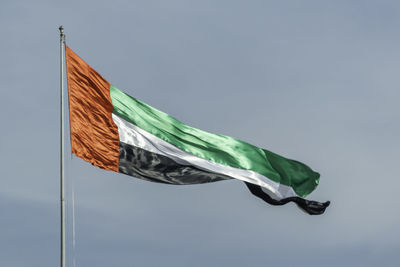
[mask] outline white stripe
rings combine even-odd
[[[291,187],[277,183],[260,174],[253,171],[236,168],[224,165],[200,158],[180,149],[169,143],[153,135],[123,119],[112,113],[113,122],[114,121],[118,128],[120,141],[127,144],[141,148],[150,152],[166,156],[178,163],[184,165],[190,165],[204,170],[223,174],[231,177],[240,180],[261,186],[265,192],[278,201],[283,198],[298,196]]]

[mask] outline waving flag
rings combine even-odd
[[[303,199],[315,189],[318,184],[320,175],[304,164],[294,160],[288,159],[269,151],[231,137],[207,132],[188,126],[168,115],[128,95],[108,82],[66,45],[66,54],[72,152],[79,157],[101,168],[129,175],[149,181],[178,185],[207,183],[230,179],[242,180],[253,194],[273,205],[282,205],[291,201],[310,214],[322,214],[329,204]]]

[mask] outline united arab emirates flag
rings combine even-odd
[[[303,199],[315,189],[318,184],[320,175],[304,164],[231,137],[206,132],[186,125],[172,117],[128,95],[108,82],[66,45],[67,78],[68,84],[70,129],[72,153],[98,167],[154,182],[181,185],[207,183],[230,179],[242,180],[254,195],[273,205],[282,205],[292,201],[309,214],[322,214],[329,204]]]

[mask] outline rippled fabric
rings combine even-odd
[[[319,174],[304,164],[297,161],[288,159],[267,150],[259,148],[247,143],[231,137],[206,132],[186,125],[165,113],[158,110],[128,95],[111,85],[111,97],[114,108],[113,113],[127,121],[171,144],[195,156],[220,164],[240,169],[249,170],[256,172],[280,184],[292,187],[296,194],[303,197],[307,195],[315,189],[319,181]]]
[[[185,125],[172,117],[124,93],[113,86],[66,46],[66,53],[72,153],[100,168],[115,171],[150,181],[171,184],[198,184],[230,179],[234,178],[243,181],[254,195],[273,205],[282,205],[293,201],[309,214],[322,214],[330,202],[322,203],[301,198],[313,191],[319,182],[319,174],[300,162],[288,159],[269,151],[231,137],[210,133]]]
[[[319,202],[305,199],[298,197],[290,197],[279,200],[274,199],[265,192],[262,187],[246,182],[244,182],[253,195],[258,197],[268,203],[272,205],[278,206],[288,204],[286,203],[292,202],[296,203],[302,210],[311,215],[319,215],[324,213],[326,209],[330,204],[330,201],[323,202]]]
[[[121,142],[120,145],[119,172],[146,180],[155,182],[179,185],[197,184],[213,182],[230,179],[232,178],[223,175],[199,169],[193,166],[180,164],[165,156],[158,154]]]
[[[160,155],[162,155],[182,165],[192,166],[212,173],[216,173],[240,180],[246,182],[261,186],[263,189],[268,191],[271,197],[278,200],[284,198],[295,196],[297,195],[290,186],[283,185],[273,181],[262,175],[254,171],[241,169],[217,163],[198,157],[180,149],[175,146],[144,130],[135,125],[126,121],[113,113],[113,119],[118,128],[120,138],[120,142]],[[120,158],[120,166],[121,164],[121,156]]]
[[[110,84],[100,75],[77,55],[66,45],[67,78],[68,85],[71,145],[72,153],[86,161],[90,162],[94,165],[107,170],[118,171],[119,151],[119,140],[118,129],[112,119],[112,113],[113,107],[110,96]]]

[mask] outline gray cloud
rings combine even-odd
[[[159,185],[98,169],[67,154],[69,248],[71,248],[71,187],[74,180],[76,201],[77,266],[294,266],[359,266],[394,265],[400,246],[398,225],[400,221],[396,194],[400,184],[397,169],[400,129],[399,86],[399,4],[395,1],[337,1],[333,2],[309,1],[272,2],[261,1],[119,1],[3,1],[0,6],[1,61],[0,119],[2,123],[0,186],[1,235],[0,244],[0,266],[56,266],[58,262],[58,86],[58,25],[65,25],[68,45],[117,87],[195,127],[236,137],[306,163],[322,174],[320,185],[309,197],[318,200],[332,200],[332,205],[323,216],[311,217],[302,213],[293,205],[270,207],[253,197],[241,182],[227,181],[208,185],[179,187]]]

